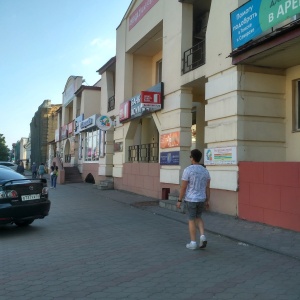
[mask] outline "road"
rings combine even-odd
[[[208,247],[204,250],[191,251],[185,248],[185,244],[189,241],[187,227],[187,223],[178,221],[128,204],[135,196],[128,193],[98,190],[91,184],[78,184],[60,185],[54,190],[50,190],[50,197],[52,204],[50,215],[42,220],[37,220],[28,228],[19,228],[13,225],[0,227],[0,300],[6,300],[91,299],[235,299],[239,300],[248,299],[289,299],[300,299],[300,260],[235,241],[216,234],[208,233]]]

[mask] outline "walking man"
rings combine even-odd
[[[37,166],[35,162],[34,161],[31,167],[32,174],[32,178],[35,179],[36,179],[37,175]]]
[[[203,210],[206,208],[204,207],[209,205],[210,191],[210,175],[206,168],[200,165],[200,161],[202,157],[202,153],[197,149],[191,150],[190,160],[191,158],[191,165],[184,169],[182,177],[180,192],[177,204],[176,203],[177,208],[180,208],[183,198],[185,198],[185,203],[188,213],[189,222],[188,222],[190,238],[191,241],[185,247],[191,250],[195,250],[198,247],[196,239],[197,229],[199,230],[200,234],[200,242],[199,246],[201,250],[207,246],[207,240],[204,234],[204,223],[201,217]]]

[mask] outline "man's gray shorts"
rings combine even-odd
[[[188,216],[189,220],[194,220],[196,218],[201,218],[202,213],[204,210],[204,202],[195,202],[185,201],[185,203],[186,211],[188,212]]]

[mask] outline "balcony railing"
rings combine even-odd
[[[158,150],[158,143],[151,143],[149,144],[145,144],[129,146],[128,151],[129,162],[139,162],[156,163],[159,161],[158,156],[159,151]]]
[[[115,107],[115,96],[111,96],[108,100],[108,112],[113,110]]]
[[[182,60],[182,74],[184,74],[193,70],[199,67],[204,64],[205,64],[205,40],[203,40],[197,44],[184,52]]]

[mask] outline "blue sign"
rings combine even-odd
[[[174,151],[170,152],[161,152],[160,155],[160,165],[179,165],[179,151]]]
[[[230,14],[232,39],[232,49],[235,49],[245,44],[271,28],[289,19],[292,21],[292,17],[300,13],[300,9],[299,0],[251,0],[246,3],[234,11]]]
[[[259,14],[260,4],[261,0],[253,0],[248,2],[234,11],[230,14],[231,22],[232,44],[232,49],[235,49],[243,45],[259,35],[262,31],[259,22]]]

